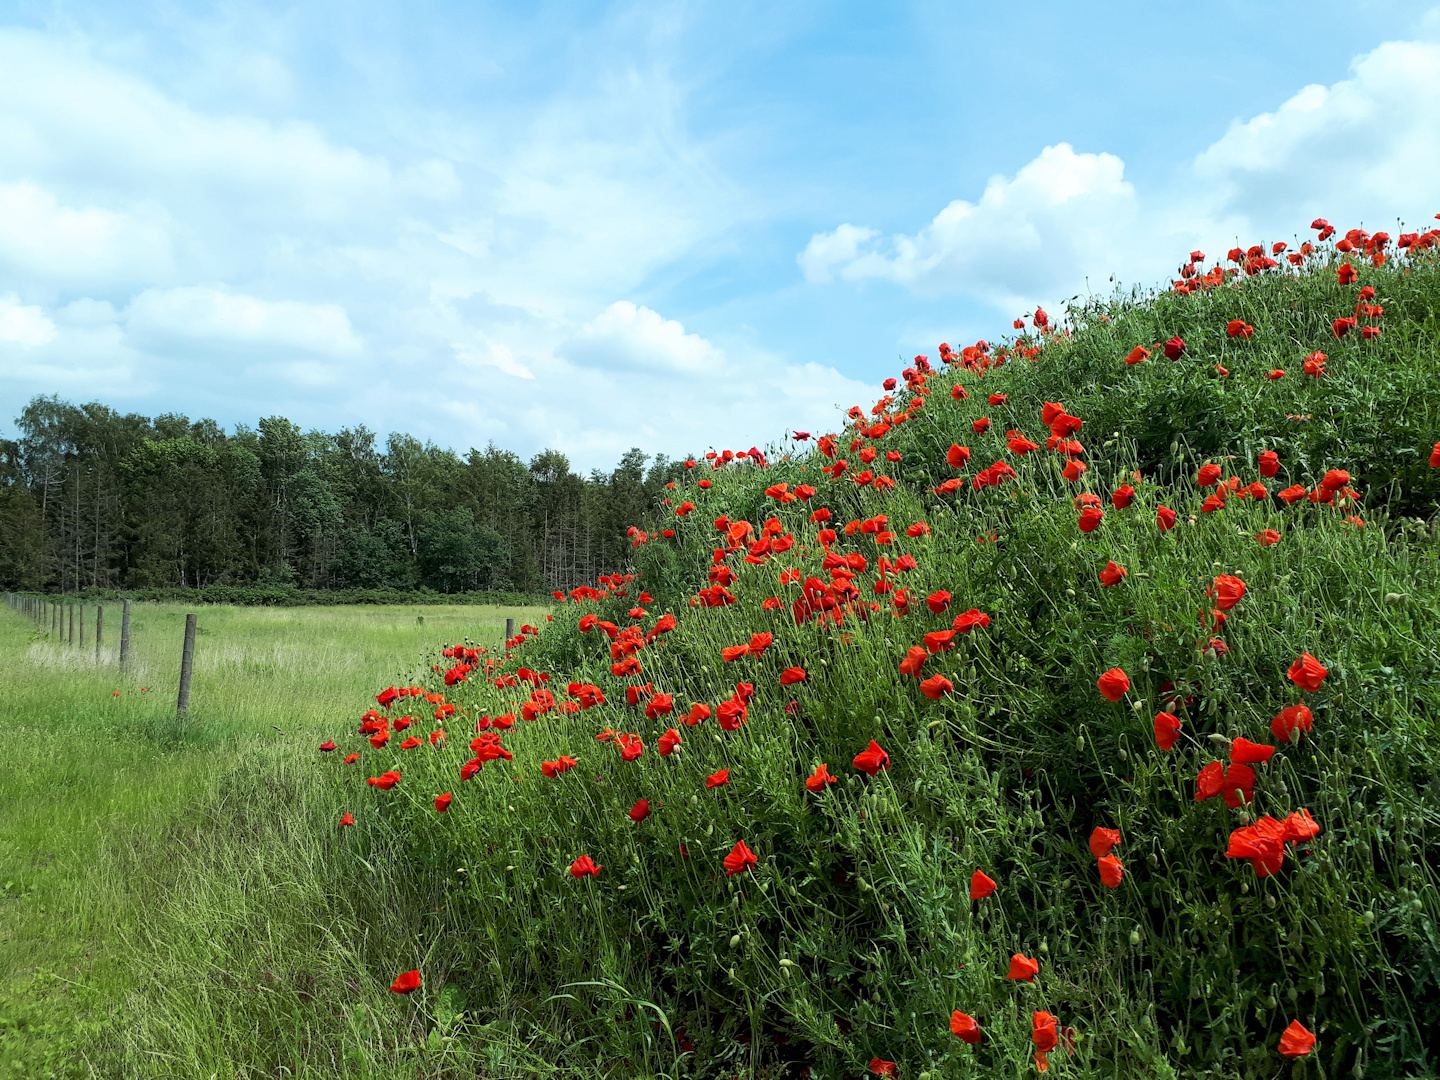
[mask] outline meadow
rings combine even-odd
[[[336,845],[342,793],[322,782],[315,769],[317,734],[347,723],[374,685],[412,677],[427,652],[453,640],[500,641],[505,618],[540,619],[540,610],[440,606],[414,607],[304,608],[200,607],[191,706],[185,721],[176,720],[175,700],[185,608],[136,603],[133,618],[133,663],[123,675],[116,665],[119,605],[107,605],[107,648],[97,665],[91,636],[83,649],[62,644],[13,611],[0,607],[0,664],[6,673],[0,725],[7,749],[0,804],[0,1078],[131,1077],[415,1076],[408,1030],[369,972],[408,958],[424,918],[411,885],[364,835]]]

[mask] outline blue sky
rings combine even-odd
[[[1204,4],[381,4],[0,4],[0,430],[38,392],[153,414],[172,410],[233,424],[280,412],[310,427],[404,430],[460,450],[492,441],[526,455],[554,446],[583,468],[611,465],[628,446],[672,453],[773,441],[787,427],[832,427],[835,411],[873,396],[905,357],[1001,334],[1016,315],[1112,283],[1157,284],[1191,251],[1294,237],[1315,216],[1376,229],[1440,212],[1440,15],[1425,4],[1256,2]]]

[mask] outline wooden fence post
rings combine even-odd
[[[82,650],[85,645],[85,606],[83,602],[79,606],[79,646]]]
[[[74,602],[67,604],[69,617],[68,640],[68,644],[73,647],[75,644],[75,607]]]
[[[130,648],[131,622],[131,602],[128,598],[123,603],[121,622],[119,653],[119,665],[123,671],[128,665]]]
[[[197,616],[193,613],[187,613],[186,618],[179,689],[177,701],[177,718],[184,718],[187,714],[193,665],[194,650]]]
[[[101,662],[102,656],[103,628],[103,605],[97,605],[95,639],[95,659],[97,664]]]
[[[515,629],[515,623],[513,618],[507,618],[505,625],[505,649],[508,649],[510,640],[514,637]]]

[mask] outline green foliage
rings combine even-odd
[[[1048,1009],[1075,1040],[1050,1056],[1057,1075],[1278,1077],[1291,1071],[1275,1046],[1295,1018],[1319,1036],[1314,1075],[1425,1076],[1435,1073],[1440,991],[1440,755],[1434,730],[1440,698],[1440,550],[1432,523],[1440,490],[1423,461],[1440,430],[1433,319],[1440,275],[1417,257],[1409,269],[1363,270],[1387,310],[1381,339],[1333,341],[1329,323],[1355,303],[1329,269],[1076,312],[1073,336],[1047,336],[1037,361],[932,375],[908,418],[874,446],[903,452],[891,493],[827,478],[818,455],[718,471],[708,491],[687,481],[672,495],[699,508],[635,550],[636,580],[601,601],[567,605],[501,669],[544,671],[559,698],[572,680],[601,685],[609,703],[520,723],[504,739],[515,754],[461,784],[464,739],[411,751],[341,740],[363,754],[360,774],[333,766],[377,828],[384,822],[417,878],[439,882],[459,967],[449,973],[481,1016],[567,1070],[606,1075],[856,1075],[876,1056],[919,1078],[1017,1075],[1032,1068],[1031,1013]],[[820,504],[843,522],[887,514],[892,545],[860,530],[833,545],[866,561],[841,625],[795,624],[783,569],[826,578],[809,513]],[[1209,458],[1250,484],[1260,449],[1281,453],[1280,487],[1347,467],[1362,498],[1353,507],[1236,497],[1207,513],[1194,468]],[[1314,731],[1261,766],[1252,804],[1195,799],[1197,772],[1241,737],[1272,745],[1271,717],[1302,699],[1315,711]],[[723,537],[711,522],[723,515],[760,526],[772,514],[799,545],[756,566],[732,554],[734,605],[692,607]],[[1305,807],[1322,827],[1314,842],[1288,847],[1281,872],[1262,879],[1245,859],[1225,859],[1228,834],[1263,814],[1281,818]],[[1089,470],[1078,485],[1065,481],[1058,454],[1006,452],[1006,428],[1038,433],[1046,399],[1083,418]],[[934,701],[896,667],[910,646],[973,606],[992,620],[924,663],[954,688]],[[616,677],[608,637],[577,625],[586,612],[622,625],[673,613],[679,626],[636,653],[644,674]],[[977,466],[1008,459],[1019,475],[995,487],[936,494],[951,442],[971,445]],[[515,710],[531,687],[479,682],[478,673],[448,692],[473,718]],[[716,705],[744,681],[756,687],[744,727],[680,724],[692,701]],[[1119,829],[1125,879],[1106,889],[1086,842],[1096,825]],[[1243,578],[1248,592],[1217,628],[1207,591],[1220,573]],[[1302,695],[1285,671],[1305,651],[1330,670],[1319,692]],[[1125,353],[1182,334],[1187,357],[1126,367]],[[650,719],[624,693],[641,682],[674,697],[675,713]],[[1073,497],[1084,490],[1105,499],[1102,527],[1080,533]],[[1157,748],[1151,720],[1164,707],[1185,724],[1174,751]],[[891,767],[870,779],[850,764],[873,738],[890,753]],[[1132,689],[1119,705],[1100,696],[1095,679],[1112,666],[1127,671]],[[947,1030],[954,1008],[977,1018],[985,1039],[970,1048]],[[812,501],[779,505],[764,490],[777,482],[821,488]],[[720,649],[774,633],[765,655],[723,663]],[[760,857],[755,869],[730,877],[721,861],[742,840]],[[603,729],[639,734],[646,753],[627,763]],[[877,561],[905,553],[919,564],[875,587]],[[1040,960],[1033,984],[1005,978],[1013,952]],[[1299,359],[1319,347],[1331,353],[1324,378],[1301,377]],[[812,795],[803,780],[823,761],[841,782]],[[967,898],[976,869],[1001,883],[990,899]],[[940,588],[955,594],[945,615],[930,614],[923,598]],[[404,774],[391,792],[360,785],[390,767]],[[1139,493],[1127,510],[1109,505],[1109,492],[1128,481]],[[674,724],[684,743],[662,759],[657,737]],[[576,880],[567,869],[583,853],[604,870]],[[781,688],[779,672],[793,664],[809,671],[805,683]],[[1113,559],[1129,576],[1106,588],[1097,573]],[[563,754],[580,765],[554,778],[540,769]],[[1254,323],[1253,339],[1228,338],[1228,318]],[[1172,532],[1156,528],[1159,504],[1180,514]],[[841,437],[840,457],[867,441],[852,429]],[[456,801],[439,817],[431,799],[448,790]],[[640,797],[652,810],[638,825],[627,814]],[[911,594],[910,613],[898,615],[893,588]]]

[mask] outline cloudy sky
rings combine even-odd
[[[526,455],[554,446],[583,468],[611,465],[628,446],[672,453],[773,441],[788,427],[825,428],[916,353],[1002,334],[1016,315],[1079,293],[1164,281],[1189,251],[1293,238],[1316,216],[1373,229],[1420,223],[1440,210],[1440,9],[1394,0],[1213,0],[1207,4],[941,3],[394,3],[344,0],[297,3],[0,3],[0,435],[33,394],[242,423],[278,412],[311,427],[407,431],[460,450],[492,441]]]

